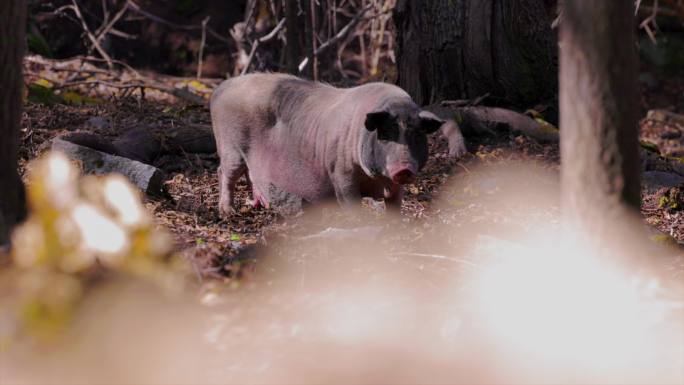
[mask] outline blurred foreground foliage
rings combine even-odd
[[[27,188],[29,215],[27,220],[16,228],[12,236],[11,265],[0,272],[0,348],[7,347],[18,338],[43,341],[59,336],[91,288],[109,279],[122,276],[133,276],[158,285],[165,290],[178,290],[184,286],[186,274],[180,258],[171,258],[173,251],[173,240],[167,233],[157,227],[142,205],[139,193],[123,176],[117,175],[80,177],[76,166],[60,153],[52,152],[30,164]]]

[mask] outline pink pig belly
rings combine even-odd
[[[274,187],[278,189],[298,196],[309,202],[321,200],[334,196],[334,189],[323,167],[318,166],[303,158],[295,151],[287,151],[281,148],[274,148],[270,146],[264,146],[260,148],[252,148],[248,162],[249,175],[255,190],[268,200],[269,190]]]

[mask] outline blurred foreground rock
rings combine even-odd
[[[269,184],[266,195],[266,199],[268,200],[270,207],[283,216],[293,216],[302,212],[303,206],[303,199],[297,195],[289,193],[278,188],[272,184]]]

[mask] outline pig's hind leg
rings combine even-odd
[[[240,153],[236,151],[222,154],[219,169],[219,211],[222,216],[228,216],[234,212],[233,205],[234,203],[235,187],[239,178],[246,173],[247,167]]]

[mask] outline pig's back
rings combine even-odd
[[[342,98],[348,90],[335,88],[325,84],[301,79],[291,75],[283,74],[255,73],[237,77],[226,80],[219,85],[212,95],[211,104],[212,120],[216,116],[218,121],[230,121],[236,119],[248,122],[251,130],[271,129],[277,120],[292,124],[293,128],[308,129],[320,123],[316,118],[330,109],[331,105]]]
[[[232,78],[223,81],[213,92],[210,105],[212,111],[229,110],[234,113],[249,114],[264,112],[265,107],[269,105],[272,95],[279,82],[290,77],[290,76],[282,74],[267,74],[255,73]]]
[[[335,194],[325,168],[329,145],[343,129],[345,123],[338,118],[346,115],[338,110],[346,104],[342,100],[347,90],[339,89],[320,83],[315,83],[288,75],[276,74],[251,74],[224,81],[215,91],[211,103],[212,114],[217,142],[221,147],[227,146],[244,153],[251,181],[265,195],[272,185],[310,201],[322,199]]]

